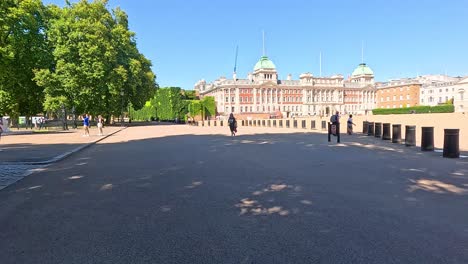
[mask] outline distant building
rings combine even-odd
[[[455,111],[458,112],[468,112],[468,76],[460,81],[455,85],[455,91],[458,93],[454,95],[454,101]]]
[[[451,77],[443,75],[435,75],[430,76],[420,80],[422,86],[420,92],[420,104],[423,105],[434,106],[439,104],[443,104],[450,100],[455,98],[458,93],[457,88],[454,86],[461,81],[462,77]],[[443,78],[439,77],[443,76]]]
[[[196,83],[194,89],[199,92],[200,96],[214,96],[217,104],[217,112],[222,115],[233,113],[240,115],[248,115],[260,113],[268,113],[272,115],[279,112],[284,116],[330,115],[336,111],[343,113],[364,114],[373,109],[375,105],[375,94],[374,73],[365,63],[361,63],[353,72],[351,77],[345,80],[342,75],[335,75],[328,77],[320,77],[314,76],[310,73],[304,73],[300,75],[298,80],[293,80],[291,74],[288,75],[286,80],[280,80],[274,63],[266,56],[262,56],[254,66],[253,73],[249,73],[246,79],[238,79],[235,72],[232,79],[221,77],[209,84],[204,79]]]
[[[419,104],[419,96],[421,85],[415,78],[408,78],[404,79],[393,80],[388,82],[382,83],[377,83],[376,102],[376,108],[397,108],[410,107],[415,106]]]

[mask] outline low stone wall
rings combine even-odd
[[[460,150],[464,151],[468,151],[468,114],[460,113],[435,113],[433,114],[417,114],[395,115],[380,115],[358,116],[353,116],[353,122],[357,125],[353,128],[354,132],[362,133],[363,129],[363,121],[376,122],[395,124],[401,124],[402,130],[400,131],[403,139],[405,135],[405,126],[408,125],[416,126],[416,144],[420,147],[421,137],[421,127],[434,127],[434,146],[437,148],[443,148],[444,136],[444,129],[460,129]],[[314,132],[327,132],[326,125],[330,117],[308,117],[310,118],[268,119],[238,120],[238,126],[256,126],[276,128],[288,128],[292,130],[306,130]],[[198,121],[198,126],[228,126],[227,120],[222,122],[210,120],[212,121]],[[346,123],[349,116],[341,116],[340,130],[344,135],[346,132]]]

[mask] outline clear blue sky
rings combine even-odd
[[[192,89],[195,82],[202,78],[210,82],[220,76],[231,77],[234,65],[235,47],[239,46],[237,73],[239,78],[245,78],[262,54],[262,29],[265,33],[266,53],[276,65],[280,78],[285,79],[290,72],[296,80],[300,73],[309,72],[319,76],[319,53],[322,52],[322,75],[343,74],[346,78],[361,61],[361,44],[364,40],[364,60],[374,71],[376,80],[383,81],[393,78],[408,77],[424,74],[468,75],[468,0],[436,1],[432,0],[418,1],[405,0],[319,1],[296,0],[282,1],[248,1],[168,0],[164,1],[144,0],[109,0],[110,9],[119,6],[129,15],[130,29],[136,33],[138,46],[141,52],[151,60],[160,86],[179,86],[185,89]],[[42,0],[46,3],[64,4],[64,0]]]

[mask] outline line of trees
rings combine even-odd
[[[90,2],[84,0],[74,3],[67,1],[63,8],[53,5],[44,5],[41,0],[1,0],[0,5],[0,115],[9,115],[14,121],[21,115],[31,116],[45,111],[55,113],[66,110],[78,114],[87,112],[93,115],[101,114],[108,117],[112,115],[117,116],[130,105],[137,110],[144,107],[146,102],[153,97],[157,89],[156,76],[151,69],[151,63],[137,48],[134,33],[128,28],[128,18],[125,12],[119,8],[111,10],[107,7],[108,0],[97,0]]]
[[[185,91],[178,87],[166,87],[158,89],[153,98],[147,102],[143,108],[139,110],[131,109],[129,114],[132,120],[142,121],[151,120],[172,121],[176,119],[181,120],[185,120],[188,116],[193,117],[199,116],[201,118],[216,116],[216,106],[214,98],[215,97],[207,96],[201,100],[197,97],[194,91]]]

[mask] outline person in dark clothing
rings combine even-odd
[[[339,120],[340,118],[339,113],[340,112],[336,111],[336,114],[331,116],[329,125],[328,140],[330,143],[331,141],[330,135],[336,136],[337,138],[337,143],[340,143],[340,124]]]
[[[229,127],[231,132],[231,136],[235,136],[235,135],[237,131],[237,122],[233,114],[234,113],[231,113],[228,120]]]

